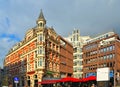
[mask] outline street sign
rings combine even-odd
[[[14,83],[19,83],[19,78],[18,77],[14,77]]]
[[[110,71],[110,68],[109,67],[106,67],[102,68],[97,68],[97,81],[109,81],[110,79],[110,75],[109,77],[110,73],[109,75]]]

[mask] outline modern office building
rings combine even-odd
[[[110,69],[110,79],[114,79],[111,81],[114,82],[116,85],[119,80],[120,66],[119,68],[120,64],[120,40],[119,35],[113,32],[109,32],[104,34],[103,34],[93,38],[87,41],[87,42],[83,47],[83,76],[86,77],[93,75],[96,76],[96,70],[99,68],[104,68],[106,67]]]
[[[9,76],[9,81],[13,81],[15,77],[19,78],[19,83],[17,84],[21,87],[26,85],[32,87],[34,87],[38,85],[38,82],[43,81],[41,80],[48,76],[49,76],[53,78],[59,78],[67,76],[72,76],[73,74],[73,46],[67,41],[55,32],[54,28],[52,27],[47,27],[46,25],[46,21],[44,17],[42,10],[36,22],[36,27],[29,29],[26,33],[24,39],[20,42],[18,43],[10,49],[8,54],[7,54],[4,62],[4,66],[7,72],[8,78]]]
[[[66,38],[65,39],[69,41],[69,42],[73,44],[73,54],[74,58],[73,63],[74,63],[73,68],[74,69],[73,73],[74,77],[78,78],[82,78],[83,74],[82,69],[83,71],[83,62],[82,53],[83,55],[82,49],[83,45],[87,42],[86,41],[90,39],[90,37],[88,36],[82,36],[80,35],[80,31],[78,29],[74,29],[71,35],[70,35]]]

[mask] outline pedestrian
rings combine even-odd
[[[96,87],[96,85],[94,84],[92,84],[91,87]]]
[[[112,87],[112,83],[109,83],[109,87]]]
[[[8,87],[13,87],[11,83]]]

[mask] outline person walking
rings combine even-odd
[[[109,83],[109,87],[112,87],[112,83]]]
[[[94,84],[92,84],[91,87],[98,87]]]

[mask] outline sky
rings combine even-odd
[[[79,29],[82,36],[92,36],[104,33],[111,31],[114,31],[119,34],[120,32],[120,4],[120,0],[0,0],[0,47],[0,65],[2,68],[4,59],[11,47],[18,42],[24,39],[25,34],[27,30],[36,26],[36,21],[40,13],[41,9],[42,9],[44,16],[47,22],[46,26],[47,25],[49,27],[53,27],[57,33],[58,34],[64,37],[66,37],[75,29]]]

